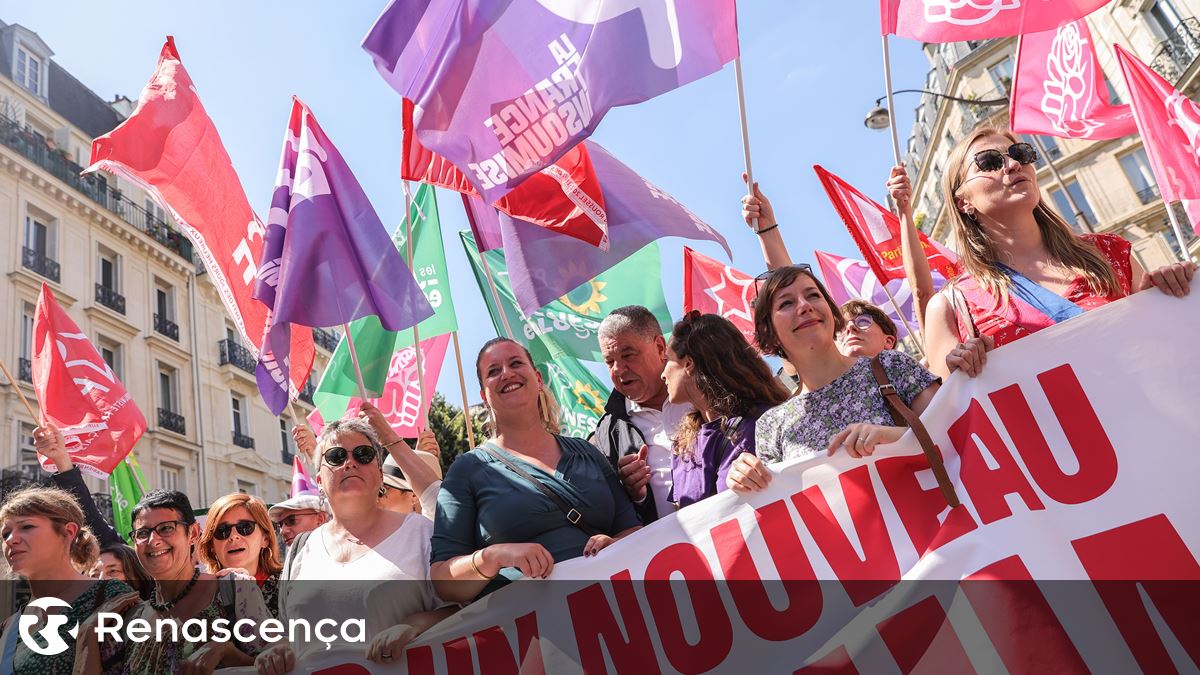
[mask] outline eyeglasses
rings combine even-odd
[[[331,447],[325,451],[322,457],[325,464],[332,468],[341,467],[346,461],[348,457],[352,455],[355,462],[360,465],[365,466],[375,462],[378,454],[374,446],[368,445],[360,445],[350,450],[337,446]]]
[[[278,525],[289,527],[295,527],[299,524],[298,520],[301,518],[317,515],[318,511],[305,511],[292,513],[278,521]]]
[[[849,330],[852,328],[859,332],[864,332],[869,331],[872,327],[876,325],[875,321],[866,315],[858,315],[847,322],[845,329]]]
[[[159,523],[152,527],[147,527],[139,528],[133,531],[130,536],[131,540],[135,542],[142,543],[148,541],[152,532],[157,534],[162,539],[170,537],[174,534],[178,526],[182,525],[186,527],[187,523],[179,520],[172,520]]]
[[[812,275],[812,270],[811,265],[804,263],[798,263],[782,267],[768,270],[756,276],[754,280],[755,284],[755,292],[757,297],[760,290],[760,285],[770,279],[772,275],[779,273],[785,270],[789,270],[794,269]]]
[[[1002,169],[1005,164],[1005,156],[1010,157],[1022,165],[1032,164],[1038,160],[1038,155],[1033,146],[1027,143],[1021,142],[1010,145],[1005,154],[998,150],[988,149],[975,153],[973,160],[981,172],[992,172]]]
[[[233,524],[223,523],[217,526],[214,531],[214,539],[224,541],[230,537],[233,530],[243,537],[247,537],[255,531],[258,524],[251,520],[241,520]]]

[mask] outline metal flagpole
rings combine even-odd
[[[418,326],[414,324],[413,329],[415,360],[419,390],[422,429],[428,424],[425,404],[427,400],[424,379],[423,361]],[[413,270],[413,242],[411,217],[412,197],[407,180],[402,180],[403,191],[405,196],[405,216],[407,259],[409,269]]]
[[[889,35],[885,34],[882,38],[882,50],[884,70],[885,88],[888,110],[892,117],[890,125],[889,123],[894,157],[894,165],[900,165],[902,161],[898,133],[895,122],[894,115],[895,108],[894,104],[892,80],[890,64],[890,54]]]
[[[1077,222],[1090,233],[1095,233],[1094,228],[1084,213],[1076,203],[1070,192],[1064,179],[1063,179],[1056,166],[1039,137],[1031,134],[1030,136],[1034,141],[1040,156],[1044,158],[1055,180],[1059,186],[1075,216]]]
[[[1186,262],[1190,261],[1191,257],[1187,250],[1187,242],[1183,235],[1181,227],[1176,213],[1172,203],[1164,201],[1169,220],[1178,243],[1180,247],[1180,257],[1181,261]]]
[[[365,386],[358,358],[351,334],[350,328],[347,323],[343,323],[344,336],[349,349],[359,391],[361,399],[366,402],[369,398],[366,392]]]
[[[744,87],[740,55],[734,59],[734,68],[742,137],[745,169],[747,176],[746,186],[748,196],[754,196],[754,182],[752,169]],[[754,231],[758,231],[758,218],[753,218],[751,224]]]
[[[914,336],[916,346],[922,357],[927,357],[923,346],[923,337],[920,332],[915,331],[888,287],[886,283],[881,282],[883,289],[900,319],[910,335]],[[914,296],[914,305],[917,299]]]
[[[468,400],[465,388],[465,382],[464,371],[461,359],[459,343],[457,331],[451,333],[457,367],[463,407],[464,422],[469,443],[472,448],[476,447],[471,414],[470,416]]]

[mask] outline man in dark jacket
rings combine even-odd
[[[667,400],[667,391],[661,375],[666,362],[666,345],[656,316],[643,306],[626,306],[614,310],[601,322],[598,332],[600,347],[613,384],[613,391],[606,405],[604,414],[590,440],[605,454],[620,477],[643,522],[647,524],[676,510],[669,500],[671,491],[671,439],[679,422],[691,409],[688,405],[673,404]]]

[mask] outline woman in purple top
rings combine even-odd
[[[734,457],[755,451],[755,422],[762,413],[786,400],[788,393],[765,362],[733,324],[722,316],[691,311],[675,325],[666,351],[667,361],[662,375],[671,403],[691,403],[695,410],[684,417],[674,435],[672,467],[672,500],[682,508],[726,489],[726,478]]]

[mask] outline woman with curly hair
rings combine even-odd
[[[667,362],[662,375],[671,403],[690,403],[695,409],[684,417],[674,435],[672,467],[672,499],[680,509],[726,489],[726,479],[734,459],[743,453],[755,454],[755,423],[765,411],[786,401],[788,393],[764,361],[732,323],[719,315],[692,311],[675,324],[666,351]]]
[[[223,496],[215,501],[209,510],[204,529],[200,538],[198,556],[211,573],[221,576],[224,570],[239,570],[255,579],[272,616],[278,617],[278,582],[283,566],[279,556],[278,541],[265,504],[258,498],[240,492]]]

